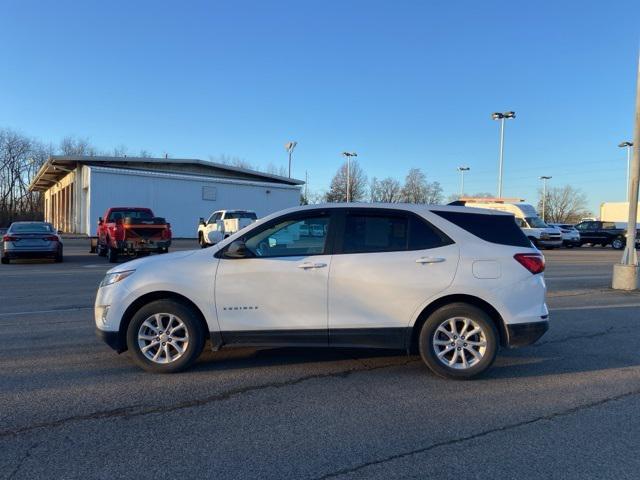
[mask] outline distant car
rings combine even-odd
[[[3,237],[3,250],[1,258],[1,264],[9,264],[11,259],[24,258],[53,258],[57,262],[63,262],[63,245],[62,240],[54,228],[50,223],[42,222],[13,222]]]
[[[208,338],[213,349],[238,347],[339,347],[388,348],[420,353],[425,363],[439,376],[470,379],[486,370],[493,362],[500,347],[520,347],[536,342],[548,328],[548,309],[545,302],[544,258],[517,226],[512,215],[494,211],[454,207],[414,205],[334,204],[297,207],[276,213],[250,225],[208,250],[178,252],[173,255],[135,260],[109,270],[102,281],[95,300],[95,320],[98,336],[118,352],[129,349],[136,364],[152,372],[175,372],[189,367],[201,353]],[[309,224],[311,232],[326,232],[321,236],[301,237],[300,226]]]
[[[255,212],[246,210],[219,210],[213,212],[207,220],[200,218],[199,222],[197,235],[199,244],[203,248],[213,245],[244,228],[257,220],[257,216]]]
[[[107,256],[109,263],[116,263],[120,255],[133,255],[144,256],[152,252],[167,253],[172,241],[171,225],[162,217],[156,217],[151,209],[134,207],[112,207],[107,210],[103,217],[99,217],[97,232],[97,246],[96,250],[99,256]]]
[[[614,222],[600,221],[582,221],[574,227],[580,232],[580,241],[581,245],[588,244],[595,246],[599,245],[604,246],[610,245],[615,249],[620,250],[624,248],[626,244],[626,228],[622,228]],[[635,241],[637,247],[640,238]]]
[[[570,248],[577,247],[581,246],[580,238],[580,234],[574,225],[569,224],[549,223],[548,225],[558,228],[560,231],[562,236],[563,246]]]

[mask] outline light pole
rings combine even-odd
[[[619,264],[615,264],[613,270],[612,288],[624,290],[637,290],[639,286],[639,269],[636,249],[637,223],[637,213],[640,178],[640,153],[638,147],[634,148],[630,163],[629,194],[629,202],[626,241],[625,247],[622,258]],[[634,133],[633,142],[636,146],[640,145],[640,58],[639,56],[636,83],[636,94],[635,117]]]
[[[539,177],[543,182],[543,187],[542,208],[542,218],[543,222],[545,222],[546,212],[546,200],[547,180],[548,180],[552,178],[552,176],[541,176]]]
[[[350,201],[350,187],[351,189],[350,180],[350,158],[353,157],[357,157],[357,153],[355,152],[346,152],[346,151],[341,154],[347,159],[347,173],[346,198],[346,202],[349,203]]]
[[[626,179],[627,191],[627,195],[626,199],[628,203],[629,200],[629,185],[630,169],[631,151],[632,153],[633,142],[628,141],[624,141],[619,144],[618,147],[625,148],[627,149],[627,174]]]
[[[460,197],[461,199],[464,195],[464,176],[465,172],[469,171],[471,167],[460,166],[456,169],[461,173],[461,180]]]
[[[285,144],[285,148],[288,153],[288,175],[290,179],[291,177],[291,173],[292,155],[293,151],[297,145],[297,141],[290,141]]]
[[[498,198],[502,197],[503,164],[504,142],[504,135],[505,119],[515,119],[515,112],[511,111],[502,113],[496,112],[492,114],[492,120],[500,120],[500,138],[499,161],[498,184]]]

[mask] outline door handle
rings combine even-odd
[[[306,269],[317,268],[322,268],[327,266],[327,264],[325,263],[318,263],[307,262],[297,265],[298,268]]]
[[[416,263],[422,264],[441,263],[446,261],[446,259],[445,258],[437,257],[422,257],[418,259],[417,258]]]

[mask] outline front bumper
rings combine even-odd
[[[105,331],[100,329],[96,327],[95,330],[96,336],[117,352],[120,353],[126,350],[126,345],[121,337],[120,332],[116,331]]]
[[[549,329],[549,322],[545,316],[543,316],[541,321],[527,323],[511,324],[507,324],[506,326],[508,338],[507,345],[511,348],[516,348],[533,344]]]

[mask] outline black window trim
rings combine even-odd
[[[404,252],[428,250],[442,247],[454,244],[454,240],[431,222],[425,218],[409,210],[369,207],[349,207],[345,208],[336,208],[336,217],[333,255],[355,255],[362,254]],[[388,216],[403,217],[407,219],[406,249],[398,250],[400,249],[353,252],[344,252],[344,238],[346,223],[346,219],[349,214],[364,216]],[[424,223],[442,238],[442,244],[437,247],[414,249],[416,248],[409,248],[409,244],[411,233],[411,220],[412,216],[416,220]]]
[[[277,217],[249,231],[246,236],[242,236],[238,240],[245,242],[248,236],[258,234],[278,224],[286,221],[312,217],[325,216],[329,219],[324,251],[320,253],[282,255],[263,257],[255,256],[249,258],[260,259],[271,259],[297,257],[305,257],[325,255],[331,255],[333,250],[335,239],[335,214],[332,209],[323,208],[321,209],[313,209],[294,212]],[[214,255],[217,258],[228,260],[244,260],[242,259],[234,259],[224,257],[224,253],[232,242],[220,250]]]

